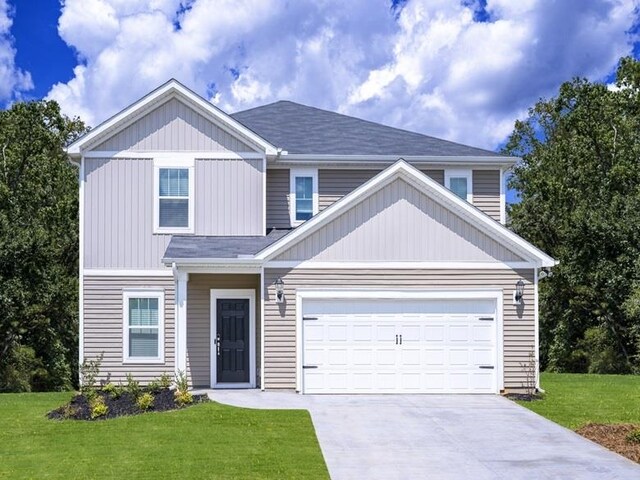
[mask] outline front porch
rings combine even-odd
[[[241,388],[256,388],[260,386],[261,319],[260,314],[261,293],[259,273],[199,273],[176,271],[176,370],[186,372],[193,388],[214,388],[218,389]]]

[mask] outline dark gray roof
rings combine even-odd
[[[400,129],[288,101],[279,101],[274,103],[235,113],[230,115],[235,119],[275,146],[294,154],[363,155],[386,155],[409,156],[413,155],[454,156],[499,156],[496,152],[468,146],[405,130]]]
[[[174,235],[171,239],[164,256],[165,259],[188,259],[211,258],[235,258],[246,255],[254,255],[291,231],[289,230],[272,230],[265,236],[184,236]]]

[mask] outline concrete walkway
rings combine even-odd
[[[261,392],[257,390],[207,391],[212,399],[221,403],[248,408],[283,409],[305,409],[309,410],[332,479],[513,479],[572,479],[640,479],[640,466],[598,445],[499,396],[474,396],[390,395],[386,396],[310,395],[306,396],[286,392]]]

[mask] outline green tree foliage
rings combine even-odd
[[[77,376],[77,303],[78,253],[77,170],[68,162],[63,147],[86,130],[79,119],[72,120],[62,115],[58,105],[51,101],[18,102],[0,113],[0,391],[47,390],[69,388]]]
[[[553,371],[585,371],[605,373],[623,373],[639,370],[640,336],[640,63],[630,58],[623,58],[618,66],[615,89],[579,78],[564,84],[555,98],[540,101],[530,110],[526,120],[518,121],[505,149],[506,153],[522,157],[522,162],[515,167],[509,185],[520,192],[521,202],[511,207],[511,228],[560,261],[552,277],[540,282],[541,336],[541,365]]]

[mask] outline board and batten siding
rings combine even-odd
[[[497,242],[490,236],[469,223],[403,179],[397,179],[367,197],[320,229],[299,241],[275,258],[280,261],[392,261],[508,262],[522,261],[521,257]]]
[[[173,376],[174,370],[175,336],[174,307],[175,303],[174,282],[173,277],[133,276],[84,276],[83,285],[84,292],[83,315],[84,333],[83,337],[84,359],[93,360],[103,354],[101,373],[97,380],[108,380],[114,382],[126,382],[126,374],[130,373],[138,380],[145,384],[165,373]],[[123,364],[123,291],[130,289],[151,289],[164,291],[164,364],[139,364],[131,363]]]
[[[261,336],[260,305],[260,276],[256,274],[190,274],[187,286],[187,370],[192,385],[196,387],[209,387],[211,376],[211,343],[210,339],[211,331],[211,313],[210,309],[211,289],[255,289],[255,296],[256,339],[252,340],[256,342],[256,369],[259,378],[260,366],[260,340]],[[260,384],[258,377],[256,385]]]
[[[473,170],[472,177],[472,203],[479,209],[497,221],[501,222],[500,210],[501,212],[500,204],[501,200],[500,195],[500,180],[501,176],[499,170]]]
[[[85,161],[84,213],[84,267],[90,269],[154,269],[165,268],[160,262],[172,235],[166,234],[153,234],[154,204],[155,199],[153,159],[89,158]],[[264,235],[263,216],[263,183],[262,179],[263,163],[262,159],[198,159],[195,163],[194,222],[196,235]]]
[[[296,354],[301,345],[296,345],[296,290],[304,289],[354,290],[358,289],[381,290],[396,289],[421,291],[430,290],[466,290],[475,288],[502,290],[503,296],[504,385],[506,390],[517,391],[523,389],[526,383],[526,371],[523,366],[529,359],[529,354],[535,350],[534,289],[534,270],[464,269],[457,270],[423,269],[283,269],[265,268],[264,277],[265,300],[264,309],[265,344],[264,349],[264,384],[266,389],[294,389],[296,385]],[[513,305],[512,294],[518,279],[525,281],[524,303],[521,307]],[[284,281],[285,304],[276,304],[274,283],[278,277]]]
[[[98,151],[201,151],[222,152],[226,151],[245,152],[258,151],[255,147],[251,146],[219,127],[199,113],[177,99],[173,98],[159,106],[92,149]]]

